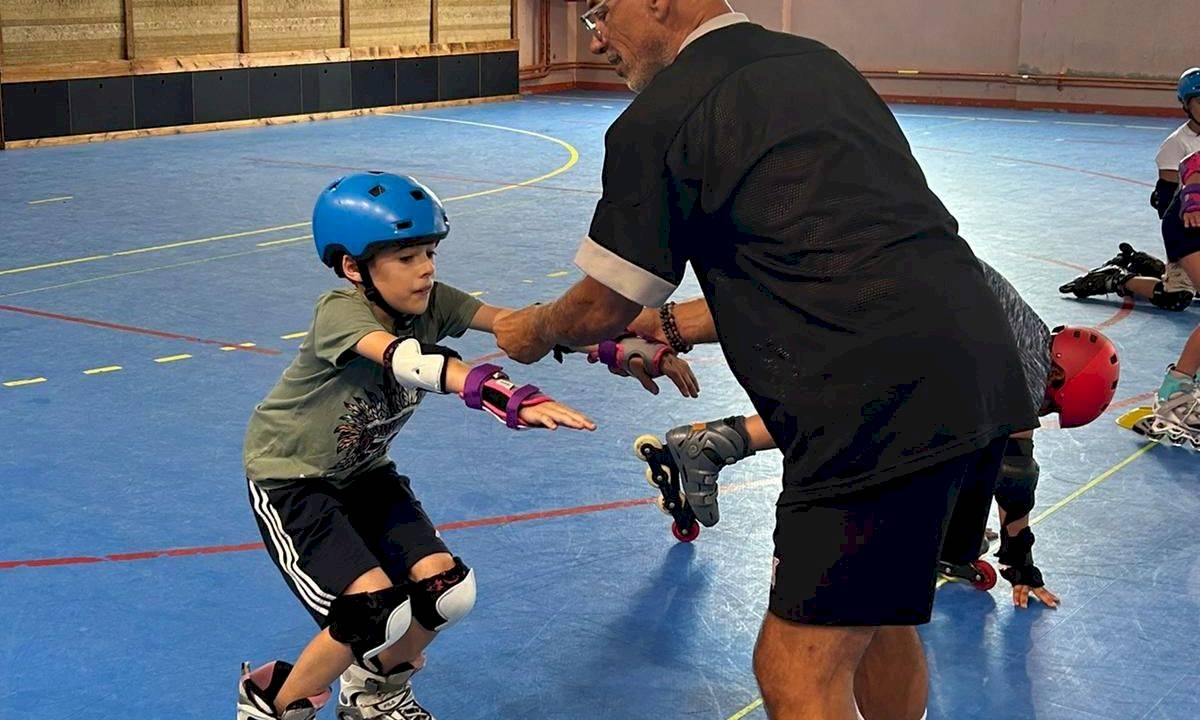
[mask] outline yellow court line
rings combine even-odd
[[[183,241],[117,252],[111,256],[126,256],[213,242],[216,241],[250,236],[278,230],[291,229],[308,225],[308,222],[298,223],[257,230],[239,232],[193,240]]]
[[[34,377],[36,378],[31,378],[12,381],[2,383],[4,387],[17,387],[41,383],[46,381],[46,378],[42,377]]]
[[[95,375],[123,370],[122,366],[116,365],[110,365],[86,370],[82,371],[84,375]]]
[[[307,222],[298,223],[214,236],[210,237],[127,250],[113,253],[76,258],[29,266],[0,270],[0,276],[45,269],[115,257],[125,256],[169,249],[180,247],[262,234],[279,230],[291,229],[309,225]]]
[[[486,293],[484,292],[486,291],[475,291],[468,293],[473,297],[478,297]]]
[[[562,270],[564,271],[557,271],[549,273],[546,277],[551,278],[556,278],[565,276],[570,274],[570,271]]]
[[[31,205],[35,205],[54,202],[59,201],[63,201],[73,199],[73,196],[58,196],[60,197],[55,197],[32,201],[30,201],[26,204]]]
[[[220,347],[220,351],[234,351],[240,349],[256,347],[256,344],[252,342],[244,342],[233,345],[228,345]]]
[[[758,698],[727,719],[730,720],[740,720],[754,710],[761,706],[763,702],[762,698]]]
[[[1029,521],[1031,526],[1039,523],[1082,495],[1095,487],[1155,447],[1157,443],[1150,442],[1143,446],[1096,477],[1080,487]],[[762,699],[758,698],[731,716],[726,720],[740,720],[762,704]],[[939,578],[936,587],[940,588],[949,581],[944,578]],[[997,543],[992,543],[993,550]]]
[[[176,355],[168,356],[153,359],[155,363],[166,363],[178,361],[192,358],[193,356],[189,354],[180,354]]]
[[[526,130],[499,125],[444,118],[383,113],[392,117],[458,124],[500,130],[524,135],[552,142],[565,149],[569,156],[566,162],[552,171],[531,179],[487,190],[445,198],[444,203],[489,195],[535,184],[562,174],[577,164],[580,156],[578,150],[568,142],[551,136]],[[115,257],[120,257],[255,235],[280,230],[292,229],[311,225],[310,221],[171,243],[128,250],[107,254],[76,258],[35,265],[0,270],[0,276],[52,268]]]
[[[0,294],[0,298],[7,298],[101,281],[151,272],[188,266],[219,260],[245,256],[258,253],[269,252],[270,249],[258,249],[214,256],[188,261],[110,274],[47,286],[43,286],[21,291]]]
[[[311,235],[304,235],[295,237],[278,240],[262,242],[255,245],[258,247],[267,247],[297,242],[305,240],[310,240],[314,237]]]
[[[1110,477],[1138,458],[1156,447],[1158,443],[1148,442],[1148,443],[1103,473],[1079,488],[1032,519],[1030,525],[1037,524],[1059,510],[1063,507]]]
[[[552,142],[564,148],[569,154],[568,160],[561,166],[550,172],[532,179],[491,189],[445,199],[446,202],[484,196],[535,184],[554,177],[567,171],[577,163],[580,157],[577,149],[566,141],[547,135],[531,131],[499,125],[445,118],[387,113],[382,113],[382,115],[407,119],[413,119],[458,124],[506,131],[524,135]]]
[[[17,268],[0,271],[0,276],[9,274],[44,269],[97,260],[109,257],[109,255],[95,255],[67,260]]]
[[[297,332],[288,334],[281,336],[281,339],[286,340],[296,339],[304,337],[308,334],[307,331]]]

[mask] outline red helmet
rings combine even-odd
[[[1119,378],[1119,361],[1115,346],[1106,336],[1093,328],[1060,326],[1052,330],[1051,351],[1052,362],[1061,373],[1061,379],[1052,379],[1046,391],[1047,397],[1059,415],[1060,427],[1069,428],[1086,425],[1103,413],[1113,399]]]

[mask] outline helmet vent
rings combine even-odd
[[[425,199],[426,195],[422,191],[418,190],[412,190],[410,194],[414,200],[420,201]]]
[[[412,221],[408,220],[396,222],[395,227],[398,230],[405,230],[410,229],[413,225]]]
[[[376,185],[367,192],[373,197],[378,197],[383,194],[387,190],[381,185]]]

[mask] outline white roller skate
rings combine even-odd
[[[1157,440],[1166,441],[1177,446],[1187,446],[1193,449],[1200,449],[1200,387],[1195,378],[1179,373],[1172,364],[1169,369],[1160,389],[1155,398],[1152,416],[1146,429],[1147,435]]]
[[[337,714],[338,720],[436,720],[415,698],[411,686],[411,676],[424,665],[423,656],[414,666],[410,665],[404,670],[399,669],[386,676],[375,673],[357,664],[352,664],[341,677]]]
[[[248,662],[242,665],[242,674],[239,684],[239,695],[236,714],[237,720],[312,720],[332,695],[327,688],[323,693],[294,701],[280,714],[275,711],[274,702],[276,697],[293,668],[292,664],[282,661],[273,661],[252,671]]]

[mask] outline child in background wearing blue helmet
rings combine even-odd
[[[1161,308],[1174,311],[1187,310],[1195,296],[1195,282],[1178,262],[1171,259],[1173,238],[1167,236],[1170,231],[1164,224],[1163,244],[1167,247],[1168,263],[1148,253],[1137,251],[1128,243],[1119,243],[1119,254],[1103,265],[1061,286],[1060,291],[1081,298],[1115,293],[1119,296],[1133,296],[1142,298]],[[1179,165],[1186,157],[1200,151],[1200,66],[1183,72],[1177,84],[1177,97],[1188,120],[1163,141],[1155,158],[1159,176],[1149,202],[1166,224],[1168,209],[1180,188]]]
[[[469,613],[475,602],[475,572],[448,550],[409,484],[388,458],[389,444],[427,393],[459,394],[469,407],[488,412],[514,429],[527,427],[595,429],[589,418],[528,386],[515,386],[495,364],[466,365],[455,352],[436,343],[471,329],[488,331],[505,309],[488,306],[456,288],[434,281],[434,249],[449,230],[443,206],[431,191],[411,178],[381,173],[359,173],[335,181],[317,198],[312,230],[320,259],[355,286],[326,292],[318,299],[310,330],[291,364],[251,417],[245,439],[244,458],[251,505],[268,552],[290,588],[322,628],[294,664],[276,661],[252,671],[246,665],[239,687],[238,720],[309,720],[327,702],[331,681],[341,675],[338,719],[369,720],[379,718],[421,720],[433,717],[414,699],[409,679],[424,663],[423,649],[442,631]],[[666,374],[683,390],[695,384],[685,363],[650,342],[634,338],[609,343],[608,356],[624,358],[623,370],[638,369],[639,379]]]

